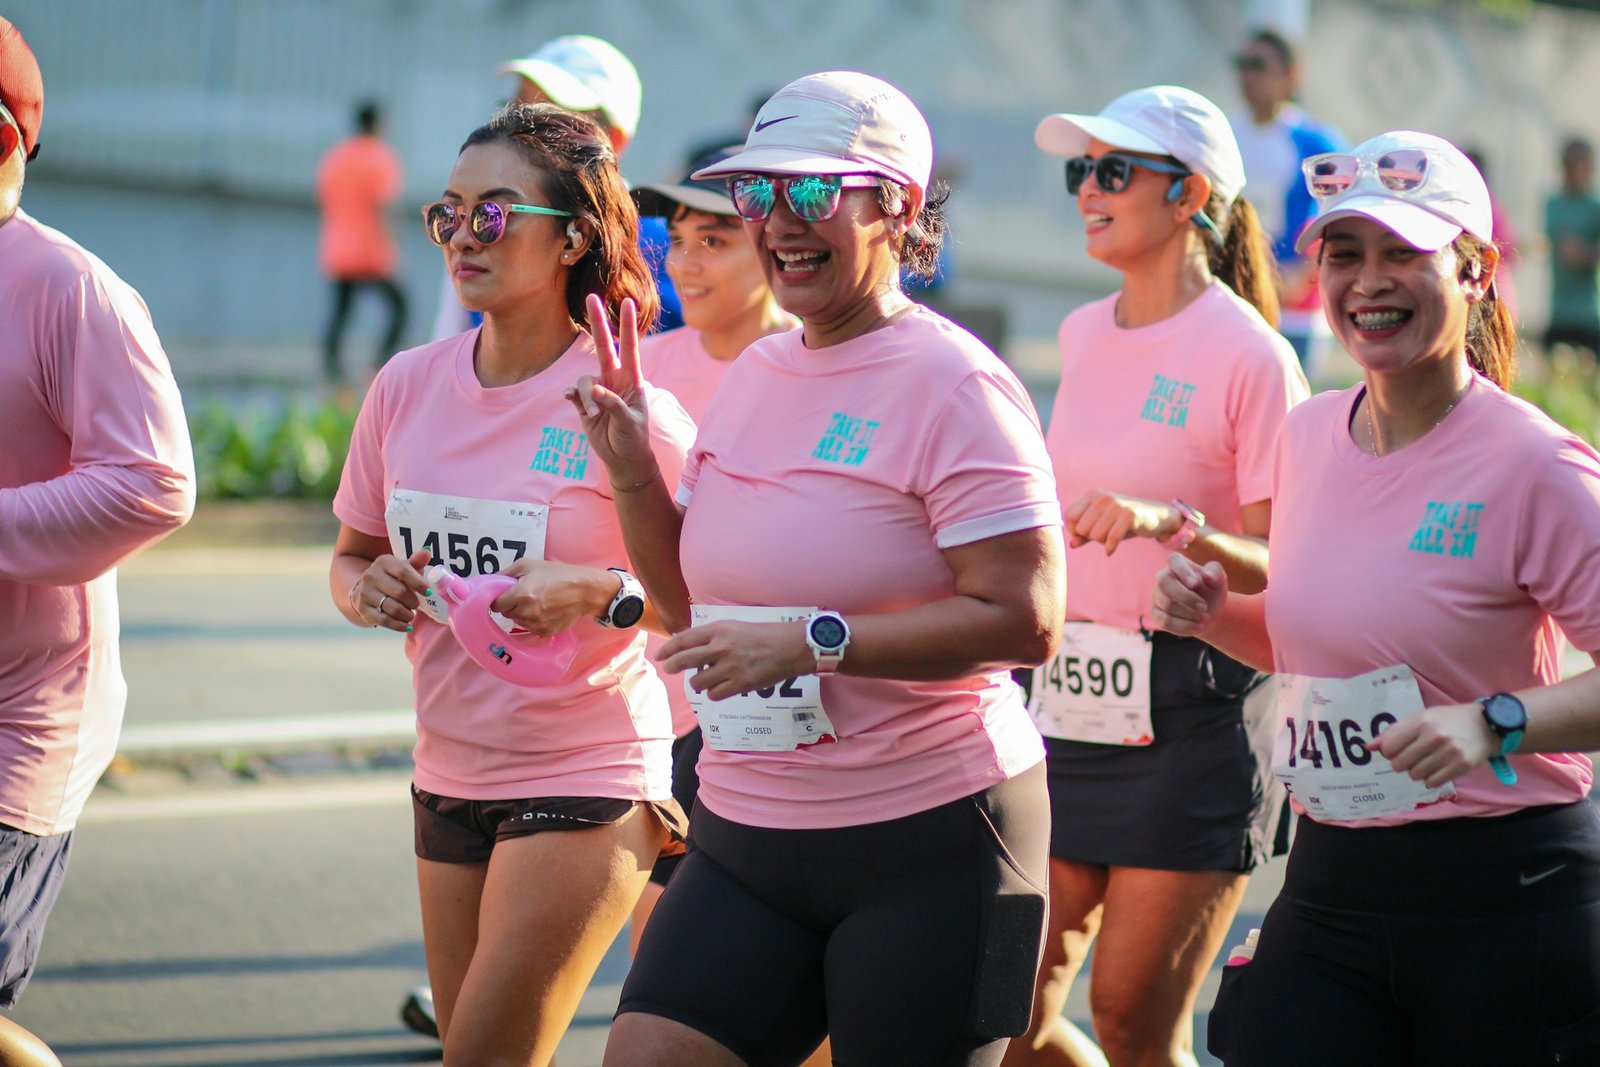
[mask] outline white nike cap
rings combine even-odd
[[[760,109],[741,152],[692,174],[694,180],[749,172],[787,174],[873,174],[926,190],[933,165],[932,135],[923,116],[907,96],[885,81],[859,72],[833,71],[807,75],[778,90]]]

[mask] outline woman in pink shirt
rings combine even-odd
[[[828,1033],[837,1063],[993,1065],[1026,1022],[1043,921],[1047,817],[1040,743],[1007,670],[1050,654],[1061,604],[1060,513],[1036,416],[1017,379],[971,335],[909,300],[897,285],[902,266],[926,274],[943,240],[942,186],[928,192],[933,140],[917,108],[893,86],[857,72],[827,72],[794,81],[762,106],[741,153],[696,175],[725,177],[774,293],[803,329],[757,340],[734,364],[709,407],[675,497],[643,445],[654,416],[640,390],[636,324],[624,314],[620,357],[602,344],[602,381],[581,380],[572,395],[612,482],[632,557],[675,638],[661,650],[663,668],[688,674],[704,738],[692,849],[657,906],[622,995],[605,1058],[609,1065],[799,1064]]]
[[[1304,163],[1308,184],[1324,210],[1299,241],[1313,251],[1329,323],[1365,373],[1359,386],[1315,397],[1284,422],[1276,461],[1269,583],[1264,596],[1238,595],[1222,568],[1175,556],[1156,586],[1153,617],[1166,630],[1194,635],[1278,676],[1274,768],[1301,814],[1284,885],[1253,946],[1226,970],[1210,1025],[1210,1048],[1232,1065],[1490,1065],[1600,1063],[1600,821],[1588,800],[1593,768],[1582,752],[1600,747],[1600,671],[1560,681],[1561,633],[1593,657],[1600,641],[1600,454],[1505,390],[1513,371],[1514,327],[1497,294],[1491,206],[1483,178],[1457,148],[1433,135],[1400,130]]]
[[[736,145],[704,153],[691,163],[681,183],[638,186],[631,192],[642,216],[665,217],[670,241],[665,267],[680,297],[685,326],[649,335],[639,345],[642,375],[654,386],[673,394],[696,423],[703,421],[709,402],[739,354],[760,337],[796,327],[799,322],[780,308],[764,275],[754,246],[745,235],[724,180],[693,180],[694,172],[723,161],[740,150]],[[666,685],[673,716],[673,793],[685,811],[691,810],[699,784],[695,769],[703,740],[680,678]],[[636,951],[651,910],[683,857],[670,855],[658,861],[630,923],[630,946]],[[652,633],[646,651],[653,658],[665,640]]]
[[[546,1064],[577,1007],[582,991],[642,890],[656,857],[685,827],[670,791],[671,720],[663,684],[644,656],[642,591],[631,575],[609,488],[564,392],[596,356],[580,324],[586,297],[612,315],[623,304],[653,316],[655,293],[636,241],[636,216],[605,136],[590,120],[550,105],[512,105],[466,139],[441,202],[423,209],[429,237],[439,244],[463,305],[484,312],[480,328],[399,354],[382,368],[363,406],[334,508],[342,523],[330,573],[335,603],[352,623],[403,632],[414,673],[418,719],[413,805],[424,940],[446,1062]],[[422,573],[431,565],[445,565],[460,578],[499,571],[519,579],[492,608],[536,637],[571,633],[577,649],[557,680],[533,689],[512,684],[471,660],[442,620],[463,606],[446,604]],[[654,394],[649,454],[675,479],[694,426],[668,394]],[[540,649],[507,631],[505,656],[539,656]]]
[[[1181,86],[1157,86],[1123,94],[1097,115],[1050,115],[1034,135],[1040,149],[1066,158],[1066,183],[1086,224],[1088,252],[1123,275],[1119,292],[1068,314],[1059,332],[1064,366],[1048,437],[1070,541],[1063,646],[1033,677],[1028,704],[1047,746],[1052,810],[1050,933],[1039,977],[1032,1040],[1013,1044],[1007,1064],[1193,1064],[1192,1010],[1199,987],[1220,947],[1252,870],[1270,858],[1284,797],[1267,772],[1271,740],[1258,701],[1245,702],[1261,675],[1194,640],[1149,633],[1148,605],[1155,574],[1170,551],[1224,566],[1238,585],[1258,589],[1264,580],[1273,441],[1286,412],[1308,394],[1292,348],[1276,331],[1271,250],[1242,190],[1245,170],[1230,125],[1213,102]],[[1095,938],[1091,999],[1100,1050],[1060,1013]]]

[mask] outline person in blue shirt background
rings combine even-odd
[[[1323,317],[1312,265],[1294,250],[1295,239],[1316,214],[1316,206],[1302,178],[1301,163],[1310,156],[1346,149],[1347,143],[1338,130],[1309,115],[1293,103],[1300,86],[1300,71],[1295,48],[1287,37],[1270,28],[1254,31],[1234,60],[1240,91],[1248,110],[1228,116],[1244,160],[1247,183],[1243,192],[1255,207],[1272,244],[1280,275],[1280,332],[1291,342],[1304,369],[1317,339],[1332,337]]]

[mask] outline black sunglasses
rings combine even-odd
[[[1160,173],[1187,177],[1193,172],[1180,163],[1148,158],[1117,152],[1109,152],[1097,158],[1085,155],[1067,159],[1065,165],[1065,180],[1068,194],[1076,196],[1090,173],[1094,174],[1096,183],[1102,191],[1113,194],[1122,192],[1131,181],[1133,167]]]

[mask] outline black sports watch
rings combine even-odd
[[[1499,754],[1490,757],[1489,764],[1503,784],[1511,785],[1516,783],[1517,777],[1505,756],[1515,751],[1521,742],[1528,723],[1527,710],[1522,701],[1512,694],[1501,692],[1480,699],[1479,703],[1484,718],[1493,733],[1502,740]]]
[[[596,622],[603,627],[623,629],[634,627],[643,616],[645,607],[644,589],[637,579],[628,572],[619,568],[607,568],[610,572],[616,574],[622,582],[619,590],[604,614],[596,618]]]

